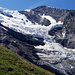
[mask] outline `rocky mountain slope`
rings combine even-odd
[[[34,9],[22,11],[16,11],[10,10],[0,7],[0,40],[0,44],[6,47],[16,53],[27,59],[35,64],[44,68],[55,73],[57,75],[73,75],[75,74],[74,69],[75,71],[75,45],[75,38],[74,40],[75,32],[75,26],[74,28],[75,20],[75,11],[73,10],[59,9],[45,6],[41,6]]]
[[[52,31],[51,33],[51,29],[49,33],[49,34],[54,35],[55,35],[59,34],[61,38],[60,38],[56,36],[56,38],[59,38],[56,40],[61,40],[57,42],[60,42],[63,46],[74,49],[75,46],[73,45],[74,43],[74,39],[73,41],[71,40],[75,37],[71,38],[74,33],[75,27],[74,26],[75,22],[74,24],[75,18],[74,19],[75,15],[75,11],[73,10],[59,9],[45,6],[42,6],[34,9],[33,9],[29,12],[24,11],[20,11],[20,13],[25,14],[30,21],[35,24],[36,23],[43,25],[46,25],[47,26],[51,24],[50,22],[52,21],[48,21],[50,20],[45,17],[44,17],[43,21],[40,21],[42,17],[40,16],[45,15],[50,16],[54,18],[57,22],[59,21],[63,22],[63,29],[60,28],[59,30],[58,28],[53,30]],[[60,39],[63,38],[62,32],[63,33],[65,34],[64,39]],[[32,18],[33,16],[33,20]],[[56,33],[58,34],[55,34]],[[73,43],[70,43],[71,42]]]
[[[36,66],[28,61],[24,59],[18,55],[7,49],[0,45],[0,75],[54,75],[54,74],[47,71],[41,68]]]

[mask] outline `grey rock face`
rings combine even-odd
[[[21,34],[10,29],[6,27],[1,24],[0,25],[0,44],[6,47],[16,53],[22,56],[23,57],[28,58],[26,59],[30,59],[30,61],[33,61],[39,59],[37,55],[36,54],[36,49],[32,46],[34,45],[43,44],[43,40],[42,39],[38,39],[38,41],[32,37],[30,36]],[[7,31],[3,29],[3,28],[7,29]],[[32,42],[32,40],[33,40],[33,41]]]
[[[68,16],[67,15],[64,22],[65,32],[66,30],[66,35],[65,39],[67,39],[67,42],[66,40],[67,44],[65,46],[69,48],[71,48],[75,49],[75,45],[74,47],[75,43],[75,11],[71,12],[70,12]]]

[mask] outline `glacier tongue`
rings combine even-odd
[[[50,63],[53,63],[60,62],[66,58],[72,59],[75,60],[75,58],[72,58],[75,56],[72,51],[67,50],[62,47],[58,42],[57,44],[54,38],[54,36],[51,36],[47,33],[54,28],[61,27],[63,26],[63,23],[61,21],[57,22],[56,22],[55,18],[54,20],[51,16],[44,15],[43,13],[42,19],[45,18],[47,19],[52,23],[48,26],[40,25],[36,23],[37,24],[34,24],[30,21],[29,21],[25,15],[21,14],[17,11],[10,10],[3,8],[0,7],[0,13],[1,11],[0,16],[0,23],[7,27],[8,27],[14,30],[23,34],[28,34],[33,36],[34,37],[40,37],[44,39],[45,44],[43,47],[42,45],[36,46],[34,47],[38,49],[38,53],[37,54],[41,59],[46,61]],[[10,17],[7,15],[11,15],[11,17]]]

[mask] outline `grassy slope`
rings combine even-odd
[[[54,75],[54,74],[47,71],[39,67],[38,67],[24,59],[16,54],[5,48],[0,45],[0,75]]]

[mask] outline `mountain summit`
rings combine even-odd
[[[75,34],[75,11],[73,10],[59,9],[51,7],[43,6],[41,6],[34,9],[21,11],[14,10],[16,11],[6,9],[1,7],[0,8],[0,40],[0,44],[6,47],[16,53],[30,61],[37,65],[42,67],[48,70],[53,72],[57,75],[73,75],[75,74],[74,70],[75,70],[75,38],[74,40]]]

